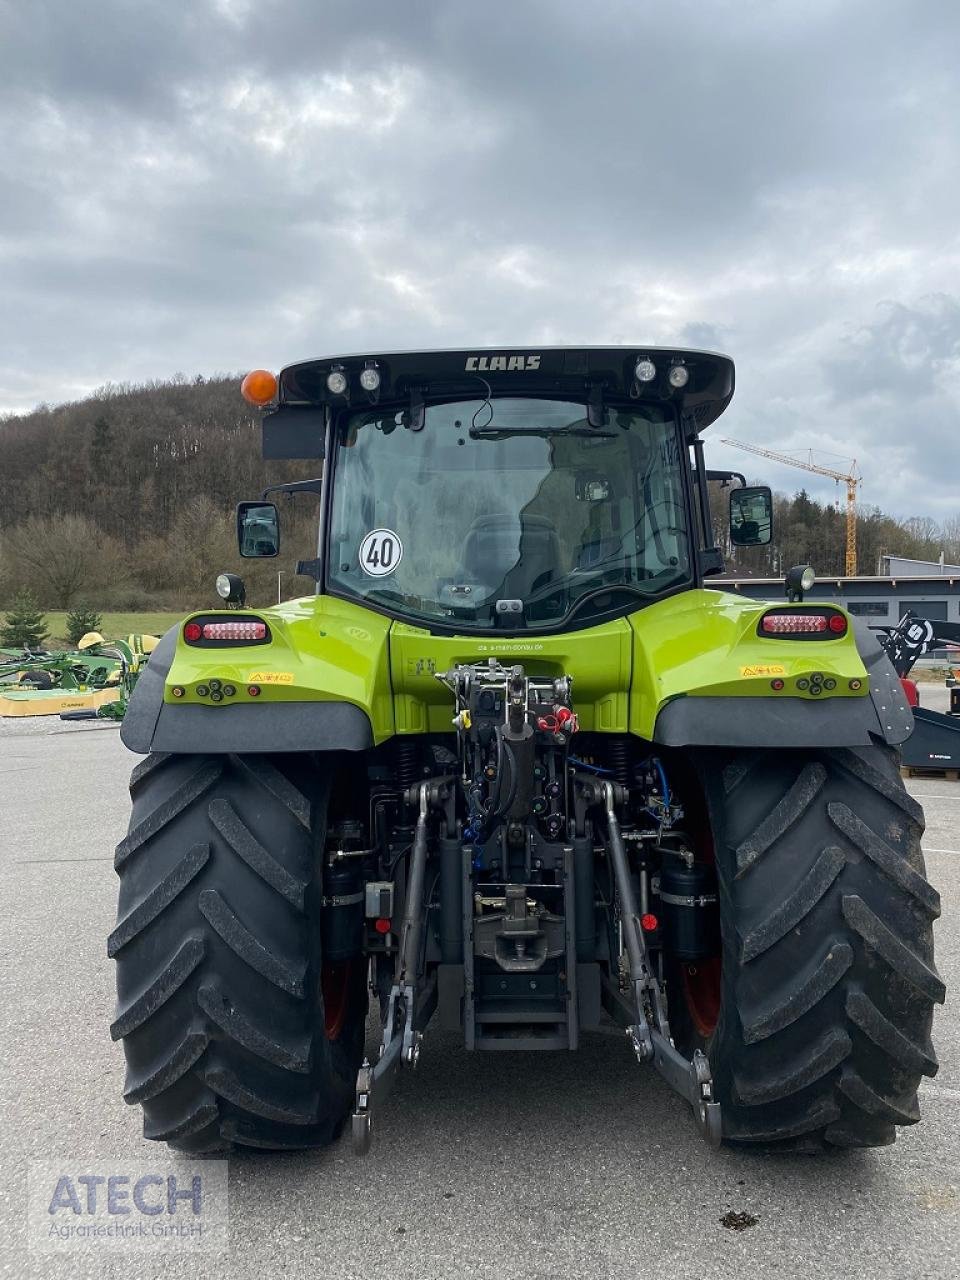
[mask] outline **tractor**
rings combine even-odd
[[[694,350],[564,347],[381,353],[312,360],[244,378],[244,395],[261,408],[265,460],[315,460],[318,478],[274,485],[236,509],[240,556],[279,556],[282,526],[273,492],[307,495],[319,508],[317,554],[296,564],[307,593],[273,607],[250,607],[237,574],[216,580],[223,606],[195,612],[163,636],[134,690],[120,734],[144,758],[132,772],[130,829],[116,849],[120,910],[107,949],[116,962],[118,1001],[112,1034],[125,1048],[127,1102],[142,1106],[145,1136],[189,1153],[324,1146],[349,1127],[357,1153],[366,1151],[392,1084],[430,1050],[430,1025],[461,1035],[465,1051],[518,1053],[518,1069],[537,1070],[532,1053],[575,1051],[586,1034],[613,1031],[687,1103],[705,1141],[817,1152],[891,1144],[897,1127],[919,1121],[918,1083],[938,1070],[931,1035],[933,1008],[946,994],[933,960],[932,923],[941,910],[921,857],[922,810],[902,785],[897,752],[914,722],[895,671],[875,636],[835,605],[806,602],[810,568],[790,570],[785,598],[758,603],[708,586],[724,566],[709,502],[711,479],[729,488],[729,543],[759,546],[772,540],[771,490],[706,467],[702,437],[734,394],[731,359]],[[366,1040],[371,997],[380,1023]]]

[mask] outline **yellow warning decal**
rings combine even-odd
[[[294,684],[294,674],[291,672],[268,672],[252,672],[247,676],[248,683],[283,685]]]
[[[786,674],[784,666],[779,664],[757,664],[753,665],[740,667],[740,674],[742,677],[765,676],[782,676]]]

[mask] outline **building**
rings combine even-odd
[[[941,574],[939,565],[933,564],[934,573],[909,573],[881,577],[819,578],[804,598],[808,601],[828,601],[845,607],[852,615],[864,618],[877,625],[895,625],[908,610],[931,619],[960,622],[960,567],[943,567],[947,572]],[[781,602],[785,600],[785,586],[782,578],[729,577],[710,581],[709,585],[754,599]],[[914,566],[923,562],[897,561]]]
[[[943,553],[941,553],[940,560],[936,562],[919,561],[892,555],[882,555],[882,569],[885,575],[896,577],[909,577],[952,576],[960,578],[960,566],[945,564]]]

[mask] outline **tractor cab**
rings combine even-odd
[[[264,420],[265,456],[324,458],[327,482],[323,496],[323,554],[313,567],[319,590],[440,632],[536,632],[586,627],[698,584],[723,566],[713,538],[698,432],[723,410],[733,391],[733,364],[725,357],[698,352],[594,349],[475,353],[466,351],[349,357],[294,365],[256,389],[279,402]],[[757,543],[770,540],[770,491],[756,488],[733,528],[736,542]],[[251,536],[249,520],[239,542],[242,555],[274,554],[269,544]]]

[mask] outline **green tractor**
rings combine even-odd
[[[319,498],[318,555],[296,566],[314,585],[305,597],[267,608],[247,608],[239,578],[218,578],[224,608],[195,613],[165,635],[138,682],[121,730],[126,745],[147,757],[133,771],[131,826],[115,852],[121,899],[108,953],[117,960],[118,1011],[111,1033],[125,1045],[127,1102],[143,1105],[145,1135],[187,1152],[315,1147],[334,1140],[348,1120],[361,1153],[393,1080],[417,1064],[429,1024],[459,1032],[468,1051],[575,1051],[586,1032],[621,1028],[631,1050],[687,1101],[705,1140],[819,1150],[883,1145],[919,1117],[917,1084],[938,1069],[931,1038],[933,1005],[945,999],[931,944],[940,899],[923,874],[921,809],[902,786],[897,754],[913,723],[896,674],[875,638],[834,605],[804,603],[810,571],[790,571],[787,599],[762,604],[705,586],[720,569],[707,482],[734,476],[707,470],[700,435],[730,403],[735,367],[722,355],[663,349],[556,348],[376,354],[310,361],[244,379],[247,396],[262,406],[265,458],[322,460],[322,479],[274,487]],[[745,546],[771,540],[770,491],[730,486],[730,541]],[[269,491],[237,508],[241,555],[277,556],[280,522]],[[381,1010],[380,1052],[364,1056],[369,995]]]

